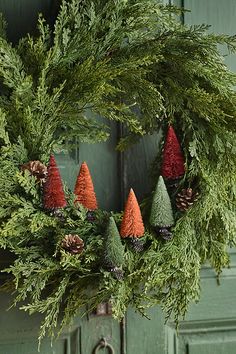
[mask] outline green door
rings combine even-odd
[[[224,272],[221,279],[221,286],[217,285],[215,274],[207,265],[202,269],[202,294],[200,304],[192,306],[185,320],[181,321],[178,336],[173,323],[169,322],[165,325],[163,316],[160,309],[153,309],[149,311],[150,320],[141,317],[130,308],[121,324],[112,319],[106,305],[101,305],[95,313],[83,318],[77,317],[72,327],[65,330],[60,340],[52,344],[49,339],[43,341],[40,354],[91,354],[95,353],[138,354],[236,354],[236,253],[232,251],[232,267]],[[115,124],[111,124],[112,138],[106,143],[91,145],[83,144],[71,154],[58,154],[57,159],[63,178],[72,189],[80,163],[85,160],[88,162],[93,178],[97,195],[101,208],[120,210],[130,187],[134,188],[139,199],[148,191],[149,180],[145,172],[158,151],[158,136],[146,138],[121,156],[115,151],[115,147],[119,133],[119,127]],[[6,311],[12,301],[8,295],[0,294],[0,354],[37,354],[37,337],[40,321],[40,316],[30,316],[15,309]],[[49,21],[53,21],[57,2],[53,0],[0,0],[0,9],[6,17],[8,22],[8,36],[14,43],[23,35],[35,27],[38,11],[43,12]],[[232,33],[236,30],[235,20],[236,16],[236,0],[186,0],[174,2],[193,11],[186,14],[184,20],[189,24],[212,23],[214,31]],[[236,58],[232,56],[227,62],[232,69],[236,70]],[[106,339],[108,346],[107,350],[102,349],[102,338]]]

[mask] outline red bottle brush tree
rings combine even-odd
[[[121,225],[120,233],[122,238],[131,237],[135,238],[139,238],[143,236],[145,231],[141,213],[139,205],[135,195],[134,191],[131,189],[127,200],[123,217]]]
[[[77,179],[74,191],[76,198],[75,202],[77,202],[81,204],[86,208],[90,210],[96,210],[98,207],[97,201],[94,189],[94,187],[90,172],[86,162],[83,162],[80,169]]]
[[[63,188],[63,184],[61,178],[59,170],[56,163],[55,157],[51,154],[48,167],[48,173],[46,181],[44,185],[43,192],[43,204],[45,209],[52,210],[60,208],[64,208],[67,204]]]
[[[161,175],[166,179],[172,180],[176,180],[180,178],[184,175],[185,171],[184,158],[180,145],[174,130],[172,126],[169,126],[164,147],[162,164],[161,171]]]

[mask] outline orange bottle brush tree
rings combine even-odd
[[[91,175],[88,167],[86,162],[83,162],[80,169],[76,182],[74,190],[74,193],[76,197],[75,202],[80,204],[87,209],[88,209],[87,216],[88,221],[92,222],[95,221],[95,215],[94,211],[98,208],[98,205],[93,183]]]
[[[122,238],[129,238],[131,241],[131,243],[135,250],[139,252],[143,250],[143,246],[144,246],[143,242],[140,242],[139,238],[143,237],[145,232],[145,230],[141,213],[139,205],[133,189],[131,189],[126,203],[124,212],[121,225],[120,233]]]

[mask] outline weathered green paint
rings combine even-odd
[[[136,194],[138,199],[141,200],[145,195],[145,194],[150,192],[152,187],[151,183],[150,172],[150,167],[156,157],[160,147],[159,146],[161,134],[155,134],[152,136],[147,136],[141,139],[138,144],[132,147],[124,153],[124,165],[123,172],[125,200],[127,196],[130,188],[133,188]]]
[[[236,4],[235,0],[223,0],[225,1],[217,0],[184,0],[185,8],[192,11],[185,14],[185,22],[192,24],[202,24],[202,23],[212,25],[208,32],[221,33],[226,33],[231,35],[235,35],[236,31],[235,19],[236,17]],[[236,71],[236,54],[232,54],[225,58],[225,62],[232,70]],[[223,54],[228,54],[227,48],[221,48]]]
[[[68,328],[57,342],[52,345],[48,339],[42,342],[40,354],[92,354],[101,337],[106,337],[107,341],[112,345],[116,354],[235,354],[236,348],[236,253],[232,252],[232,268],[224,271],[221,281],[222,286],[218,286],[214,272],[206,265],[202,271],[202,294],[200,303],[192,306],[185,320],[180,323],[179,335],[177,336],[173,323],[169,322],[165,326],[163,315],[158,307],[148,312],[150,320],[142,317],[131,309],[127,313],[123,328],[118,322],[108,317],[100,317],[92,316],[82,318],[78,315],[72,327]],[[110,140],[106,143],[90,145],[82,143],[79,148],[69,153],[62,153],[57,156],[57,161],[63,178],[71,189],[73,189],[80,163],[85,160],[88,162],[94,182],[98,199],[101,207],[109,209],[118,210],[121,203],[121,185],[123,190],[123,199],[126,198],[129,188],[133,187],[139,199],[150,190],[150,181],[147,170],[158,150],[160,136],[147,137],[141,140],[139,144],[120,156],[114,149],[118,135],[117,126],[113,123],[110,127],[112,132]],[[14,309],[7,312],[11,299],[2,293],[0,299],[0,354],[37,354],[37,335],[41,317],[37,315],[32,316]],[[193,12],[185,14],[185,22],[193,24],[209,23],[213,25],[212,30],[218,32],[235,33],[236,0],[184,0],[172,1],[179,6],[183,4]],[[13,42],[17,40],[25,33],[32,30],[36,24],[38,11],[43,12],[47,18],[52,18],[54,0],[0,0],[0,8],[6,16],[9,24],[8,33]],[[230,56],[227,60],[228,65],[236,72],[236,64],[235,57]],[[107,352],[101,349],[98,354]],[[122,166],[122,175],[119,174]]]
[[[15,42],[19,40],[22,36],[27,34],[28,32],[32,33],[35,29],[37,22],[38,14],[41,13],[48,19],[52,16],[53,12],[53,8],[54,0],[0,0],[0,11],[3,12],[8,24],[7,31],[8,36],[11,41]]]
[[[135,313],[131,308],[127,314],[127,354],[162,354],[166,353],[165,332],[164,320],[163,315],[160,308],[156,308],[148,311],[148,315],[151,319],[149,320],[143,317],[139,313]]]
[[[236,340],[236,299],[235,295],[236,287],[236,252],[231,253],[232,264],[230,269],[226,269],[221,276],[221,287],[217,283],[215,274],[209,266],[203,267],[201,277],[201,286],[202,290],[201,297],[201,301],[197,304],[192,306],[185,319],[180,324],[178,337],[174,329],[174,325],[170,322],[166,325],[166,336],[168,345],[167,350],[167,354],[187,354],[191,353],[212,354],[228,354],[235,353],[235,348],[233,352]]]
[[[110,133],[110,137],[107,142],[92,144],[88,144],[84,143],[79,145],[79,158],[80,162],[87,161],[93,180],[98,201],[100,207],[109,210],[120,210],[121,198],[119,178],[120,174],[119,155],[115,149],[117,144],[118,136],[117,123],[102,120],[108,127]]]

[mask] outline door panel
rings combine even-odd
[[[217,283],[216,275],[212,269],[207,265],[202,268],[201,277],[201,298],[199,303],[192,305],[187,315],[185,321],[180,322],[180,327],[177,335],[173,323],[169,322],[166,327],[167,354],[231,354],[236,353],[236,299],[235,295],[236,291],[236,250],[231,250],[231,267],[224,270],[220,278],[220,287]],[[191,13],[186,13],[184,19],[185,23],[194,24],[213,24],[209,31],[221,33],[235,34],[236,30],[235,22],[236,8],[236,2],[233,0],[219,1],[221,0],[199,0],[197,1],[185,0],[184,3],[185,8],[190,9]],[[226,60],[227,65],[236,72],[236,55],[230,55]],[[224,55],[226,52],[226,48],[221,48]]]
[[[165,332],[164,320],[163,315],[160,308],[156,308],[148,311],[147,315],[150,319],[143,317],[138,313],[131,309],[127,313],[126,326],[127,348],[127,354],[162,354],[166,353]]]
[[[181,321],[178,336],[176,332],[173,323],[169,322],[166,327],[167,351],[168,354],[193,354],[191,353],[212,354],[230,354],[236,352],[236,298],[235,294],[236,290],[236,252],[232,252],[231,257],[231,268],[224,270],[221,276],[220,285],[219,287],[215,274],[209,266],[205,266],[202,270],[201,279],[201,286],[202,290],[200,303],[192,305],[186,317],[185,321]]]
[[[199,345],[194,342],[189,347],[189,353],[196,353],[198,349],[202,353],[224,353],[231,353],[236,350],[234,346],[235,339],[236,311],[236,299],[235,295],[236,289],[236,250],[231,250],[231,265],[230,269],[225,269],[220,279],[221,286],[218,286],[216,280],[214,272],[210,267],[206,266],[202,268],[202,291],[200,303],[192,308],[186,318],[186,324],[199,324],[199,331],[203,330],[206,334],[201,334]],[[217,0],[200,0],[196,1],[186,0],[184,2],[185,8],[192,10],[185,14],[185,22],[191,24],[200,24],[202,23],[211,24],[210,32],[221,33],[226,33],[232,35],[236,32],[235,18],[236,14],[236,2],[233,0],[227,0],[223,1]],[[236,54],[225,57],[226,63],[232,71],[236,71]],[[220,47],[223,54],[228,54],[226,48]],[[204,347],[202,343],[206,343],[204,351],[200,348]],[[216,344],[212,345],[215,340]]]
[[[225,354],[235,354],[236,342],[236,329],[235,324],[231,327],[223,327],[221,328],[217,326],[213,328],[209,329],[203,326],[201,330],[195,332],[193,328],[185,331],[180,331],[179,338],[176,338],[176,344],[168,354]]]
[[[120,325],[118,321],[111,320],[110,316],[105,317],[95,316],[88,319],[88,320],[84,321],[81,330],[81,346],[82,350],[81,354],[86,353],[92,354],[102,338],[106,339],[108,344],[112,347],[115,353],[120,353],[120,349],[121,345],[120,340]],[[98,351],[98,354],[102,353],[103,349]]]
[[[38,315],[29,316],[28,314],[15,308],[13,308],[8,311],[7,310],[12,304],[12,297],[1,292],[0,297],[0,354],[36,354],[38,351],[38,334],[40,322],[42,318]],[[43,354],[75,354],[70,352],[67,350],[68,344],[67,345],[68,339],[64,336],[52,346],[50,339],[45,339],[42,343],[40,353]]]
[[[192,12],[187,12],[185,15],[185,23],[190,24],[198,25],[203,23],[211,25],[209,32],[222,33],[226,33],[231,35],[235,35],[236,31],[235,19],[236,17],[236,4],[235,0],[223,0],[225,1],[217,0],[184,0],[184,7]],[[225,58],[226,63],[230,68],[231,70],[236,71],[236,54],[232,54]],[[227,49],[221,47],[222,53],[224,54],[228,54]]]
[[[30,341],[22,341],[15,343],[1,344],[0,349],[2,354],[36,354],[38,350],[38,345],[37,340],[33,341],[28,340]],[[64,343],[58,342],[53,348],[49,348],[51,347],[49,340],[42,345],[40,352],[42,354],[66,354],[66,352],[64,348],[65,347]]]

